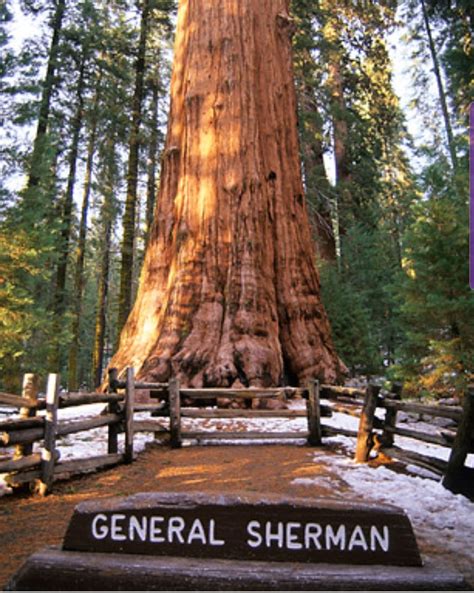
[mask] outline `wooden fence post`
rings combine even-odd
[[[135,392],[134,375],[134,368],[128,367],[126,373],[126,385],[125,408],[125,463],[133,463],[134,426],[133,422],[134,412]]]
[[[54,476],[54,469],[56,458],[56,450],[57,414],[59,398],[59,390],[60,376],[57,374],[48,374],[46,397],[46,410],[44,430],[44,446],[42,450],[41,471],[41,477],[37,489],[38,493],[44,497],[50,489]]]
[[[370,451],[373,445],[373,436],[372,434],[375,414],[380,387],[372,384],[369,384],[367,388],[363,407],[361,413],[356,445],[355,462],[368,462]]]
[[[471,450],[474,439],[474,385],[470,385],[464,397],[463,408],[463,413],[459,424],[451,451],[445,476],[442,483],[444,487],[456,492],[461,485],[465,461],[468,453],[472,452]]]
[[[119,428],[118,424],[114,424],[108,426],[108,454],[118,454],[118,436]],[[116,383],[118,379],[118,372],[116,368],[111,368],[108,372],[109,381],[108,386],[108,393],[117,393]],[[120,408],[117,402],[108,403],[108,413],[112,414],[116,414],[120,413]]]
[[[315,446],[320,446],[322,442],[321,426],[320,419],[320,395],[319,380],[311,380],[308,385],[308,398],[306,403],[307,409],[308,431],[309,431],[308,438],[308,444]]]
[[[393,432],[385,430],[388,428],[396,428],[397,408],[387,408],[385,413],[384,428],[381,439],[383,447],[392,447],[394,443],[394,436]],[[403,384],[399,382],[394,382],[392,386],[392,391],[390,395],[390,399],[394,401],[400,401],[403,388]]]
[[[22,397],[31,402],[37,402],[39,387],[39,378],[37,374],[28,373],[23,376]],[[25,445],[16,445],[13,459],[16,460],[32,454],[33,448],[33,444],[29,444]],[[27,418],[35,416],[37,411],[37,407],[24,407],[20,409],[20,418]]]
[[[170,415],[170,442],[172,448],[179,448],[182,446],[181,433],[181,410],[179,380],[173,377],[169,382],[169,393]]]

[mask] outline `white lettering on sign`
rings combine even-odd
[[[275,548],[291,550],[316,550],[356,552],[390,552],[390,534],[388,526],[358,525],[349,528],[343,524],[322,524],[314,522],[276,521],[264,521],[252,520],[247,523],[243,541],[251,548]],[[165,517],[160,515],[126,515],[122,513],[98,513],[93,518],[91,524],[91,535],[96,540],[104,540],[108,538],[115,542],[140,542],[158,544],[167,544],[224,546],[227,542],[219,536],[219,527],[215,519],[203,520],[196,518],[186,520],[180,516]]]
[[[354,529],[351,536],[348,547],[349,551],[352,551],[356,547],[361,547],[364,551],[368,551],[368,545],[361,527],[357,525]]]
[[[108,518],[105,514],[97,514],[94,518],[92,522],[92,534],[95,539],[100,540],[104,539],[108,536],[109,530],[107,524],[104,524],[104,522],[107,522]],[[101,523],[99,526],[99,521]]]
[[[351,531],[344,525],[334,526],[330,524],[323,526],[319,523],[281,522],[273,523],[269,521],[263,525],[258,521],[254,520],[247,523],[247,545],[253,548],[257,548],[263,545],[267,548],[276,547],[291,550],[311,549],[322,550],[331,550],[338,549],[342,551],[362,550],[375,552],[379,549],[385,552],[389,551],[389,531],[387,526],[383,527],[382,532],[375,526],[366,527],[365,530],[357,524]]]
[[[135,541],[135,536],[143,542],[147,541],[147,530],[148,524],[147,519],[144,515],[141,519],[141,523],[136,516],[131,516],[129,526],[129,541]]]
[[[116,513],[109,515],[98,513],[93,519],[91,525],[92,537],[97,540],[103,540],[109,537],[113,541],[136,541],[156,543],[172,543],[187,544],[200,543],[204,545],[223,546],[226,542],[218,537],[217,532],[216,522],[213,518],[206,523],[197,518],[193,520],[192,525],[187,525],[183,517],[175,516],[168,518],[158,515],[138,517],[134,515],[127,516],[124,514]]]
[[[254,520],[249,522],[247,526],[247,533],[254,539],[247,539],[247,543],[251,548],[256,548],[262,545],[263,539],[261,535],[258,530],[260,529],[261,525],[259,521]]]
[[[161,543],[165,542],[165,538],[161,535],[162,531],[162,527],[157,524],[162,522],[163,524],[164,518],[160,516],[152,516],[150,520],[150,533],[149,538],[152,543]]]
[[[345,550],[346,540],[346,529],[344,525],[340,525],[336,533],[335,534],[333,528],[330,524],[326,526],[325,539],[326,549],[330,550],[333,547],[339,547],[340,550]]]
[[[302,543],[298,541],[298,534],[294,531],[301,528],[301,523],[295,522],[289,522],[286,526],[286,547],[289,549],[302,549]]]
[[[223,540],[216,539],[215,532],[216,523],[214,519],[211,519],[209,525],[209,543],[214,546],[220,546],[225,545],[226,542]]]
[[[115,541],[125,541],[127,538],[123,530],[123,526],[119,524],[119,521],[123,521],[127,516],[123,514],[113,514],[111,517],[111,526],[110,531],[111,539]]]
[[[321,525],[316,523],[308,523],[305,525],[304,538],[304,545],[306,549],[310,549],[312,544],[317,550],[321,550],[322,547],[319,540],[323,532]]]
[[[181,517],[170,517],[168,524],[168,529],[167,536],[170,543],[174,543],[174,538],[176,535],[178,543],[184,544],[185,542],[184,538],[182,533],[185,527],[185,520]]]
[[[377,542],[380,547],[384,552],[388,552],[389,548],[389,530],[387,526],[383,526],[383,536],[379,531],[376,526],[371,526],[370,533],[370,547],[371,551],[377,551]]]
[[[199,519],[195,519],[192,526],[189,534],[187,540],[188,545],[195,540],[201,541],[202,544],[206,544],[206,537],[203,525]]]
[[[271,547],[273,541],[275,541],[278,548],[282,548],[284,541],[284,526],[283,522],[277,522],[277,528],[276,532],[272,532],[272,522],[267,520],[265,527],[265,541],[266,547]]]

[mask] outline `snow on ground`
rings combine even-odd
[[[107,454],[108,427],[103,427],[64,436],[58,438],[56,445],[60,455],[60,460],[65,461],[74,459],[89,458],[95,456]],[[83,406],[66,408],[58,410],[58,419],[62,422],[70,422],[91,417],[95,417],[101,413],[105,408],[105,404],[93,404]],[[137,453],[143,450],[147,443],[154,440],[153,433],[136,433],[134,441],[134,448]],[[4,480],[5,475],[0,473],[0,496],[11,493],[11,489],[7,486]],[[124,436],[119,434],[119,452],[123,452],[124,448]],[[135,419],[149,419],[149,414],[145,413],[135,414]],[[40,451],[39,443],[35,443],[33,452]],[[6,449],[5,452],[8,453],[12,450]]]
[[[282,432],[305,432],[307,428],[306,417],[290,419],[286,418],[246,418],[224,419],[183,419],[183,431],[222,432],[243,432],[247,431]],[[107,426],[80,433],[59,437],[57,445],[60,455],[62,461],[104,454],[107,452]],[[421,442],[411,438],[396,436],[396,443],[399,447],[419,453],[447,460],[450,452],[448,448]],[[66,408],[58,411],[60,421],[70,421],[96,416],[105,408],[104,404],[95,404],[86,406]],[[336,412],[329,418],[322,418],[322,424],[357,431],[359,418]],[[134,451],[139,452],[144,449],[147,443],[153,441],[153,433],[137,433],[135,437]],[[228,444],[247,444],[272,443],[272,439],[258,440],[230,440],[222,438],[218,442]],[[426,422],[416,422],[414,428],[426,432],[439,433],[440,428]],[[411,464],[408,469],[413,472],[438,479],[436,475]],[[302,400],[293,400],[289,402],[289,409],[304,409],[306,403]],[[288,443],[305,444],[305,439],[290,439],[283,441],[279,439],[280,444]],[[136,419],[146,419],[150,416],[146,412],[134,415]],[[468,455],[467,465],[474,468],[474,455]],[[203,438],[198,439],[201,444],[215,444],[215,441]],[[346,444],[351,451],[355,448],[351,439],[346,439]],[[0,475],[0,496],[4,491],[5,485]],[[119,450],[123,450],[123,435],[119,440]],[[385,412],[380,410],[376,413],[380,416]],[[344,437],[339,437],[340,442],[344,441]],[[163,420],[165,427],[167,421]],[[35,445],[37,451],[39,446]]]
[[[373,467],[365,464],[356,464],[351,458],[340,455],[328,455],[319,450],[315,455],[315,462],[326,462],[345,483],[349,485],[356,496],[366,501],[392,504],[404,509],[410,519],[419,543],[442,561],[448,552],[459,570],[473,577],[474,549],[472,543],[474,532],[474,503],[461,495],[456,495],[443,487],[439,479],[435,480],[396,472],[384,466]],[[340,436],[327,439],[345,449],[354,447],[353,439]],[[312,486],[321,485],[320,478],[296,478],[293,483],[308,486],[308,494]]]
[[[382,466],[376,468],[353,463],[351,456],[355,447],[355,439],[341,436],[324,439],[342,451],[341,455],[327,455],[322,448],[315,453],[315,461],[326,461],[328,465],[336,468],[339,477],[348,484],[355,494],[365,499],[383,501],[404,507],[413,523],[417,534],[428,539],[443,539],[443,544],[463,557],[469,558],[471,563],[474,559],[472,541],[474,529],[474,504],[462,496],[453,494],[442,487],[438,476],[414,466],[407,466],[419,475],[406,475]],[[183,431],[228,431],[303,432],[307,430],[306,417],[293,419],[283,418],[243,418],[211,420],[183,419]],[[107,450],[107,427],[59,438],[57,444],[62,460],[67,460],[105,454]],[[398,436],[395,441],[398,446],[429,455],[447,459],[449,449]],[[98,415],[104,408],[104,403],[76,408],[68,408],[58,411],[61,422]],[[357,431],[358,418],[335,412],[332,417],[322,419],[324,424]],[[153,433],[140,433],[135,435],[135,452],[143,450],[148,442],[153,441]],[[223,438],[220,443],[246,444],[271,443],[271,439],[256,441],[230,441]],[[290,409],[303,409],[306,403],[301,400],[290,401]],[[9,490],[0,475],[0,496]],[[295,480],[309,487],[315,482],[308,478]],[[145,412],[136,415],[137,420],[149,418],[149,414]],[[202,438],[200,444],[216,444],[213,440]],[[305,439],[289,441],[298,444],[305,444]],[[119,447],[123,449],[123,434],[119,439]],[[474,465],[472,454],[468,465]],[[427,424],[423,423],[422,429],[427,431]],[[164,427],[168,421],[162,420]]]
[[[58,439],[57,446],[60,453],[60,459],[64,461],[73,459],[86,458],[94,456],[107,454],[108,427],[102,427],[79,433],[67,435]],[[93,404],[85,406],[66,408],[58,411],[58,415],[59,421],[72,421],[81,418],[94,417],[100,414],[106,406],[103,404]],[[134,440],[134,448],[137,453],[143,450],[147,443],[154,440],[152,433],[136,433]],[[119,435],[119,452],[123,452],[124,446],[124,439],[123,435]],[[149,414],[145,413],[135,414],[135,419],[149,419]]]
[[[331,454],[321,448],[314,452],[315,462],[326,464],[353,491],[355,496],[366,500],[389,503],[404,508],[410,518],[419,542],[427,542],[431,550],[442,559],[445,551],[449,551],[455,559],[458,568],[469,574],[473,574],[474,550],[472,543],[474,531],[474,503],[462,496],[453,494],[441,485],[439,476],[415,466],[407,466],[408,473],[396,472],[385,466],[374,467],[363,464],[355,464],[352,458],[356,439],[343,436],[335,436],[324,440],[333,446]],[[220,431],[224,434],[228,431],[303,432],[307,430],[306,417],[293,419],[283,418],[188,419],[183,419],[183,431]],[[107,453],[107,427],[59,438],[57,444],[62,460],[100,455]],[[450,452],[448,448],[423,443],[410,438],[396,436],[396,444],[400,447],[446,460]],[[104,408],[103,403],[77,408],[67,408],[59,411],[60,420],[69,421],[99,414]],[[357,431],[358,418],[340,413],[334,413],[332,417],[322,419],[323,424]],[[308,495],[315,484],[338,488],[329,475],[316,478],[297,478],[293,482],[308,487]],[[143,450],[148,442],[153,441],[153,433],[140,433],[135,435],[134,447],[136,452]],[[218,442],[229,444],[271,443],[273,439],[231,441],[222,437]],[[440,428],[424,422],[409,426],[418,430],[438,432]],[[289,403],[291,409],[303,409],[306,403],[300,399]],[[0,496],[10,491],[0,475]],[[306,444],[304,439],[272,442]],[[135,415],[137,419],[147,419],[150,415],[146,412]],[[216,444],[212,439],[198,439],[201,444]],[[470,455],[468,464],[474,467],[474,456]],[[123,434],[119,439],[119,448],[123,450]],[[335,456],[334,448],[342,453]],[[163,419],[162,424],[166,427],[168,421]]]

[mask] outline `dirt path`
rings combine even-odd
[[[328,463],[328,449],[321,464],[314,461],[314,449],[303,446],[273,446],[233,446],[189,447],[177,450],[153,446],[141,454],[136,462],[128,466],[121,466],[98,474],[86,476],[55,485],[54,493],[44,499],[27,496],[8,496],[0,499],[0,585],[4,585],[30,554],[48,545],[60,544],[75,505],[84,500],[115,496],[123,496],[139,492],[154,491],[196,491],[266,493],[282,493],[305,497],[324,496],[355,499],[346,483],[336,475]],[[448,560],[443,554],[443,550],[429,542],[419,541],[421,552],[437,556],[443,561]],[[318,484],[309,486],[291,483],[296,478],[318,478]]]

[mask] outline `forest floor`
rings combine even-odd
[[[360,490],[354,487],[358,482],[345,478],[351,473],[344,470],[342,464],[351,463],[335,445],[328,445],[322,450],[306,446],[284,445],[187,447],[174,451],[166,446],[149,445],[133,464],[119,466],[109,470],[55,484],[54,492],[45,498],[16,494],[2,498],[0,502],[0,532],[1,536],[0,569],[0,586],[5,586],[9,579],[30,554],[46,546],[60,544],[75,506],[82,501],[152,491],[196,491],[244,493],[281,494],[303,497],[328,497],[349,500],[365,499]],[[449,546],[449,537],[440,533],[438,537],[432,535],[437,531],[420,529],[414,524],[415,532],[422,555],[434,558],[441,570],[443,566],[461,571],[470,585],[474,587],[474,569],[471,555],[468,550],[466,555],[459,554],[457,546]],[[375,472],[382,472],[379,477],[386,480],[385,471],[396,476],[398,472],[379,467]],[[406,508],[406,501],[400,492],[402,505]],[[429,504],[430,491],[425,491]],[[462,505],[471,504],[462,500]],[[364,481],[363,474],[359,478]]]

